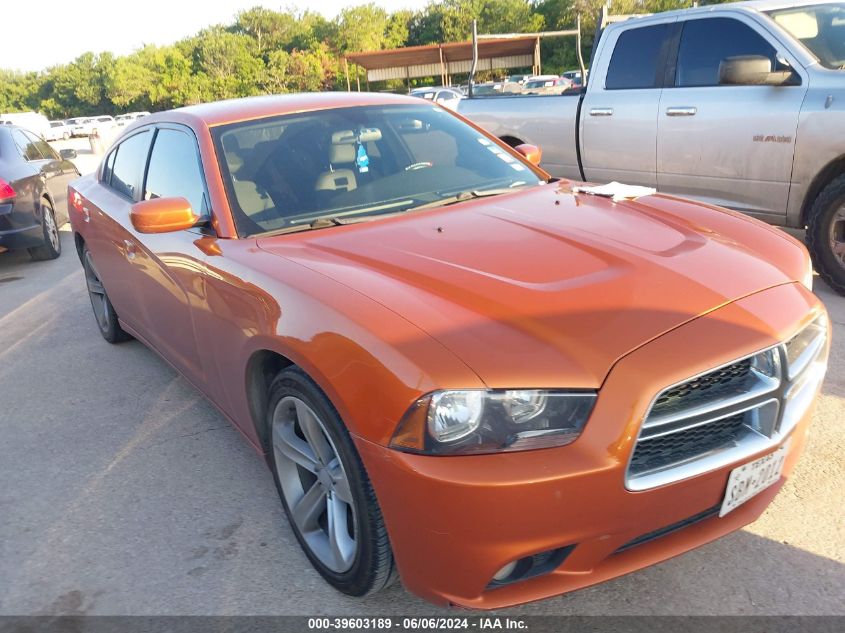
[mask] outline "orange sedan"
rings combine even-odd
[[[408,589],[436,603],[484,609],[507,606],[574,590],[656,563],[737,529],[758,518],[788,477],[805,443],[812,406],[827,366],[829,319],[813,292],[810,259],[800,242],[744,215],[663,195],[617,200],[572,191],[574,183],[552,179],[538,166],[540,151],[527,145],[511,149],[464,119],[436,105],[389,95],[337,93],[256,98],[196,106],[149,116],[125,129],[96,172],[74,182],[69,191],[71,221],[97,325],[109,343],[134,337],[158,352],[218,407],[268,461],[293,530],[312,564],[333,587],[356,597],[379,590],[399,576]]]

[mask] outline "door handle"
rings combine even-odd
[[[134,259],[136,254],[136,246],[134,242],[127,239],[123,241],[125,247],[124,251],[128,259]]]
[[[666,116],[694,116],[697,111],[697,107],[685,106],[678,106],[676,107],[668,107],[666,110]]]
[[[613,108],[593,108],[589,111],[591,116],[612,116],[613,112]]]

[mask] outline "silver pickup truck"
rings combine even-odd
[[[840,293],[845,293],[845,2],[757,0],[642,16],[610,24],[601,33],[593,49],[588,87],[580,93],[551,96],[502,96],[462,99],[457,111],[512,145],[530,143],[543,148],[543,167],[555,176],[596,182],[613,180],[637,184],[739,210],[777,225],[807,229],[807,240],[817,272]]]

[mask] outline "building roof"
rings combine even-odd
[[[468,72],[472,57],[472,42],[455,42],[375,51],[352,53],[345,56],[348,61],[366,69],[370,80],[377,80],[438,75],[443,73]],[[479,69],[518,67],[534,66],[538,39],[534,36],[496,39],[479,39],[478,45]]]

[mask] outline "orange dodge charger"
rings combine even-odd
[[[148,116],[124,130],[95,173],[73,182],[69,191],[71,221],[97,326],[112,344],[134,337],[155,350],[213,402],[268,461],[292,529],[312,564],[332,586],[355,597],[382,589],[398,576],[408,589],[433,602],[482,609],[502,607],[571,591],[659,562],[742,527],[759,516],[788,477],[806,440],[811,408],[827,368],[828,315],[813,293],[810,259],[799,241],[738,213],[661,194],[620,201],[573,191],[574,183],[553,179],[538,166],[540,151],[531,146],[509,147],[454,113],[417,99],[387,95],[336,93],[254,98],[195,106]]]

